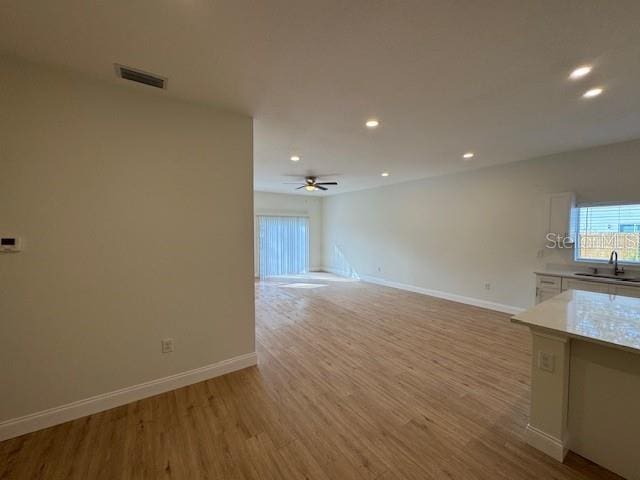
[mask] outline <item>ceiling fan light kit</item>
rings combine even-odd
[[[311,192],[319,190],[326,191],[328,190],[327,186],[336,186],[339,184],[336,182],[318,182],[318,176],[306,176],[303,184],[296,188],[296,190],[304,189],[307,191]]]

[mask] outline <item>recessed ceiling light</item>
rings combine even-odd
[[[368,119],[365,124],[367,128],[375,128],[379,126],[379,120],[375,119]]]
[[[380,174],[382,175],[380,176],[384,177],[388,177],[390,174],[388,172],[384,172]]]
[[[475,154],[472,152],[468,152],[462,155],[464,159],[469,159],[473,158]]]
[[[591,72],[592,70],[592,66],[588,65],[584,65],[579,67],[572,71],[569,77],[570,79],[575,80],[576,80],[585,76]]]
[[[290,157],[290,160],[294,162],[298,162],[300,159],[300,157],[296,155],[294,155]]]
[[[585,98],[592,98],[598,96],[603,92],[603,88],[598,87],[589,90],[584,93],[583,96]]]

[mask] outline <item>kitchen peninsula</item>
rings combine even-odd
[[[568,290],[512,318],[512,322],[528,326],[532,334],[531,411],[526,433],[527,443],[560,461],[571,450],[631,480],[640,480],[640,299],[618,295],[577,290]]]

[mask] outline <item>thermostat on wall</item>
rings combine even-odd
[[[0,236],[0,253],[6,253],[19,252],[21,249],[21,242],[19,237],[7,236]]]

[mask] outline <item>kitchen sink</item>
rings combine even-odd
[[[605,274],[587,273],[579,272],[574,274],[577,276],[591,277],[598,278],[602,278],[609,279],[626,282],[636,282],[640,283],[640,277],[628,277],[618,276],[611,274]]]

